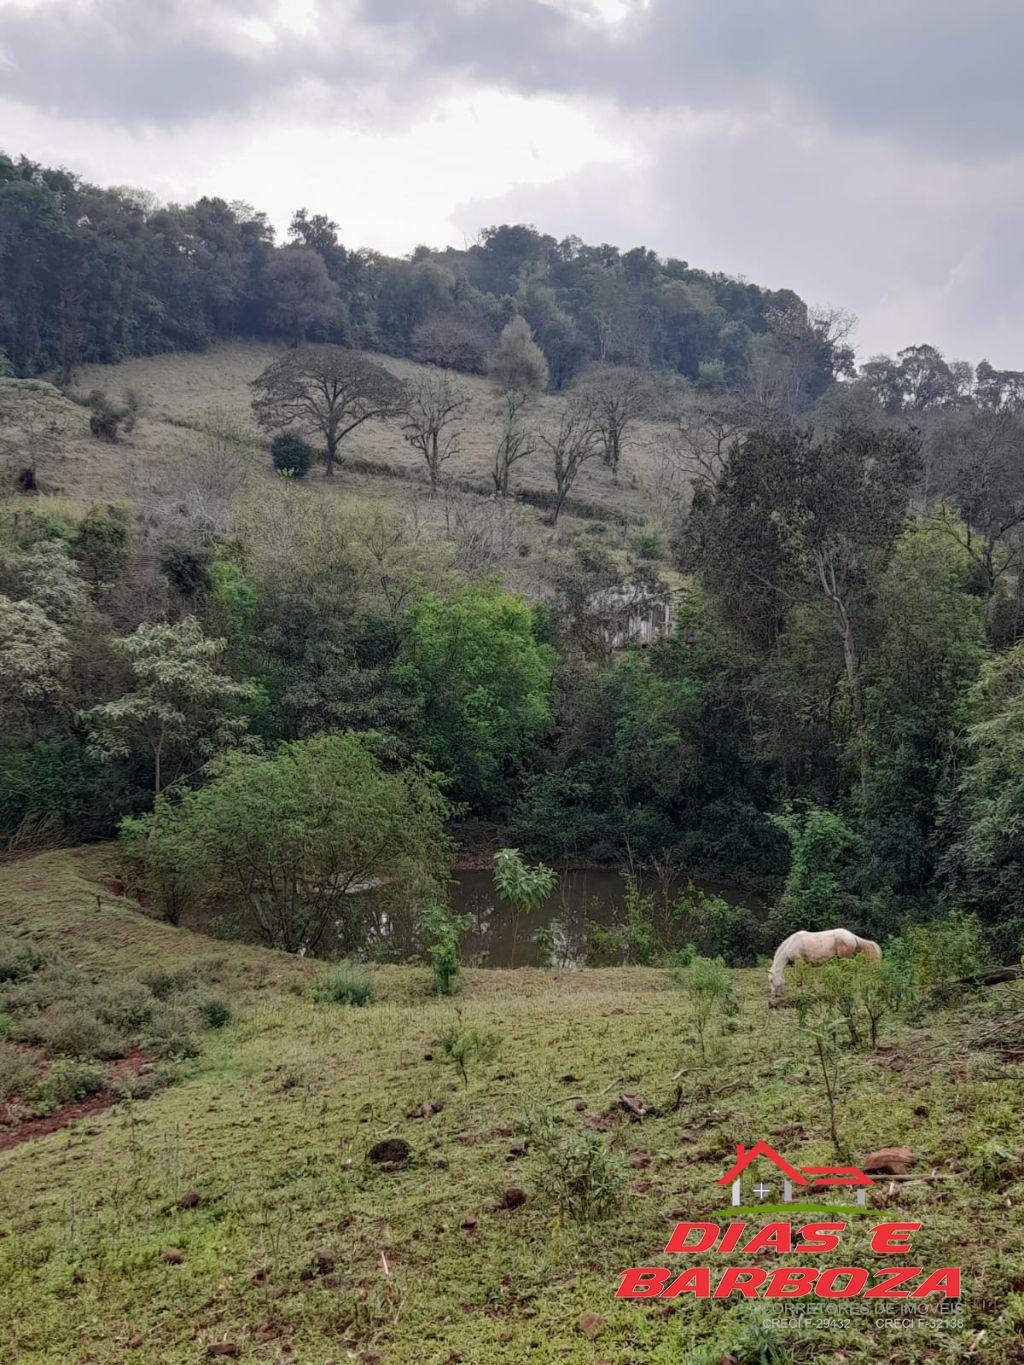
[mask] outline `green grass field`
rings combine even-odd
[[[833,1162],[822,1090],[793,1010],[767,1011],[762,971],[733,972],[739,1007],[703,1063],[673,974],[655,969],[467,971],[454,1001],[433,998],[424,968],[375,968],[376,1000],[362,1009],[313,1002],[315,964],[162,926],[104,888],[104,851],[52,852],[0,867],[0,938],[57,948],[98,979],[152,967],[192,966],[233,999],[234,1015],[168,1089],[0,1153],[0,1360],[23,1362],[197,1362],[220,1353],[249,1361],[436,1363],[595,1362],[977,1361],[985,1365],[1024,1359],[1023,1183],[1018,1163],[987,1179],[977,1154],[995,1139],[1019,1152],[1024,1112],[1022,1066],[970,1041],[1024,1007],[1020,982],[886,1033],[884,1051],[847,1053],[840,1079],[840,1130],[854,1160],[883,1145],[904,1144],[919,1154],[918,1172],[947,1178],[878,1185],[869,1196],[881,1219],[919,1221],[913,1264],[963,1266],[962,1329],[932,1316],[916,1326],[877,1330],[866,1316],[846,1330],[762,1328],[767,1305],[735,1298],[721,1303],[616,1301],[619,1272],[632,1265],[679,1264],[662,1250],[676,1220],[703,1218],[727,1201],[716,1179],[732,1162],[736,1143],[766,1139],[800,1165]],[[636,1124],[619,1116],[599,1136],[612,1175],[621,1167],[621,1197],[612,1213],[581,1222],[560,1218],[538,1139],[518,1155],[521,1129],[550,1116],[554,1134],[575,1139],[624,1090],[665,1111]],[[451,1025],[499,1035],[497,1054],[460,1075],[442,1060],[441,1036]],[[798,1262],[877,1265],[854,1218],[841,1252]],[[412,1157],[392,1171],[370,1164],[366,1153],[383,1137],[404,1137]],[[527,1195],[519,1208],[496,1207],[512,1185]],[[772,1264],[771,1254],[723,1258],[731,1264]],[[442,1105],[427,1117],[406,1117],[430,1099]]]

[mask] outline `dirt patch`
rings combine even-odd
[[[134,1048],[124,1057],[111,1064],[108,1071],[108,1085],[104,1090],[85,1100],[66,1105],[41,1118],[14,1122],[0,1129],[0,1152],[6,1151],[26,1141],[49,1134],[88,1116],[100,1113],[111,1107],[118,1100],[113,1086],[130,1076],[138,1075],[142,1067],[149,1059],[148,1054]],[[0,1110],[0,1123],[8,1117]]]

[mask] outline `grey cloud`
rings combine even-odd
[[[589,97],[636,109],[758,110],[789,103],[807,119],[850,132],[872,132],[945,156],[983,156],[1019,143],[1022,114],[1018,72],[1024,17],[1019,0],[859,0],[651,0],[614,25],[602,25],[541,0],[322,0],[316,34],[304,38],[284,30],[269,49],[240,45],[223,31],[233,19],[274,16],[270,1],[220,0],[212,6],[189,0],[157,5],[136,0],[97,0],[86,8],[72,0],[52,0],[33,10],[0,8],[0,49],[11,63],[3,73],[4,93],[37,107],[88,117],[170,122],[237,110],[287,94],[305,76],[356,102],[375,90],[408,109],[455,83]],[[211,12],[224,20],[218,31],[209,22]]]

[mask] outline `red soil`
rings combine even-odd
[[[90,1115],[101,1113],[116,1103],[117,1097],[112,1087],[127,1076],[137,1075],[149,1057],[139,1049],[132,1049],[126,1056],[112,1063],[108,1071],[108,1087],[86,1100],[67,1105],[39,1119],[14,1120],[8,1112],[0,1108],[0,1153],[25,1141],[54,1132]]]

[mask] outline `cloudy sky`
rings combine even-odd
[[[555,235],[646,247],[773,286],[791,285],[813,304],[844,306],[857,313],[860,356],[929,340],[953,356],[1024,368],[1024,99],[1019,72],[1024,22],[1021,0],[693,0],[0,0],[0,147],[76,169],[97,182],[144,185],[169,201],[215,193],[266,209],[281,232],[300,204],[338,219],[344,242],[403,254],[420,242],[461,244],[492,222],[529,221]]]

